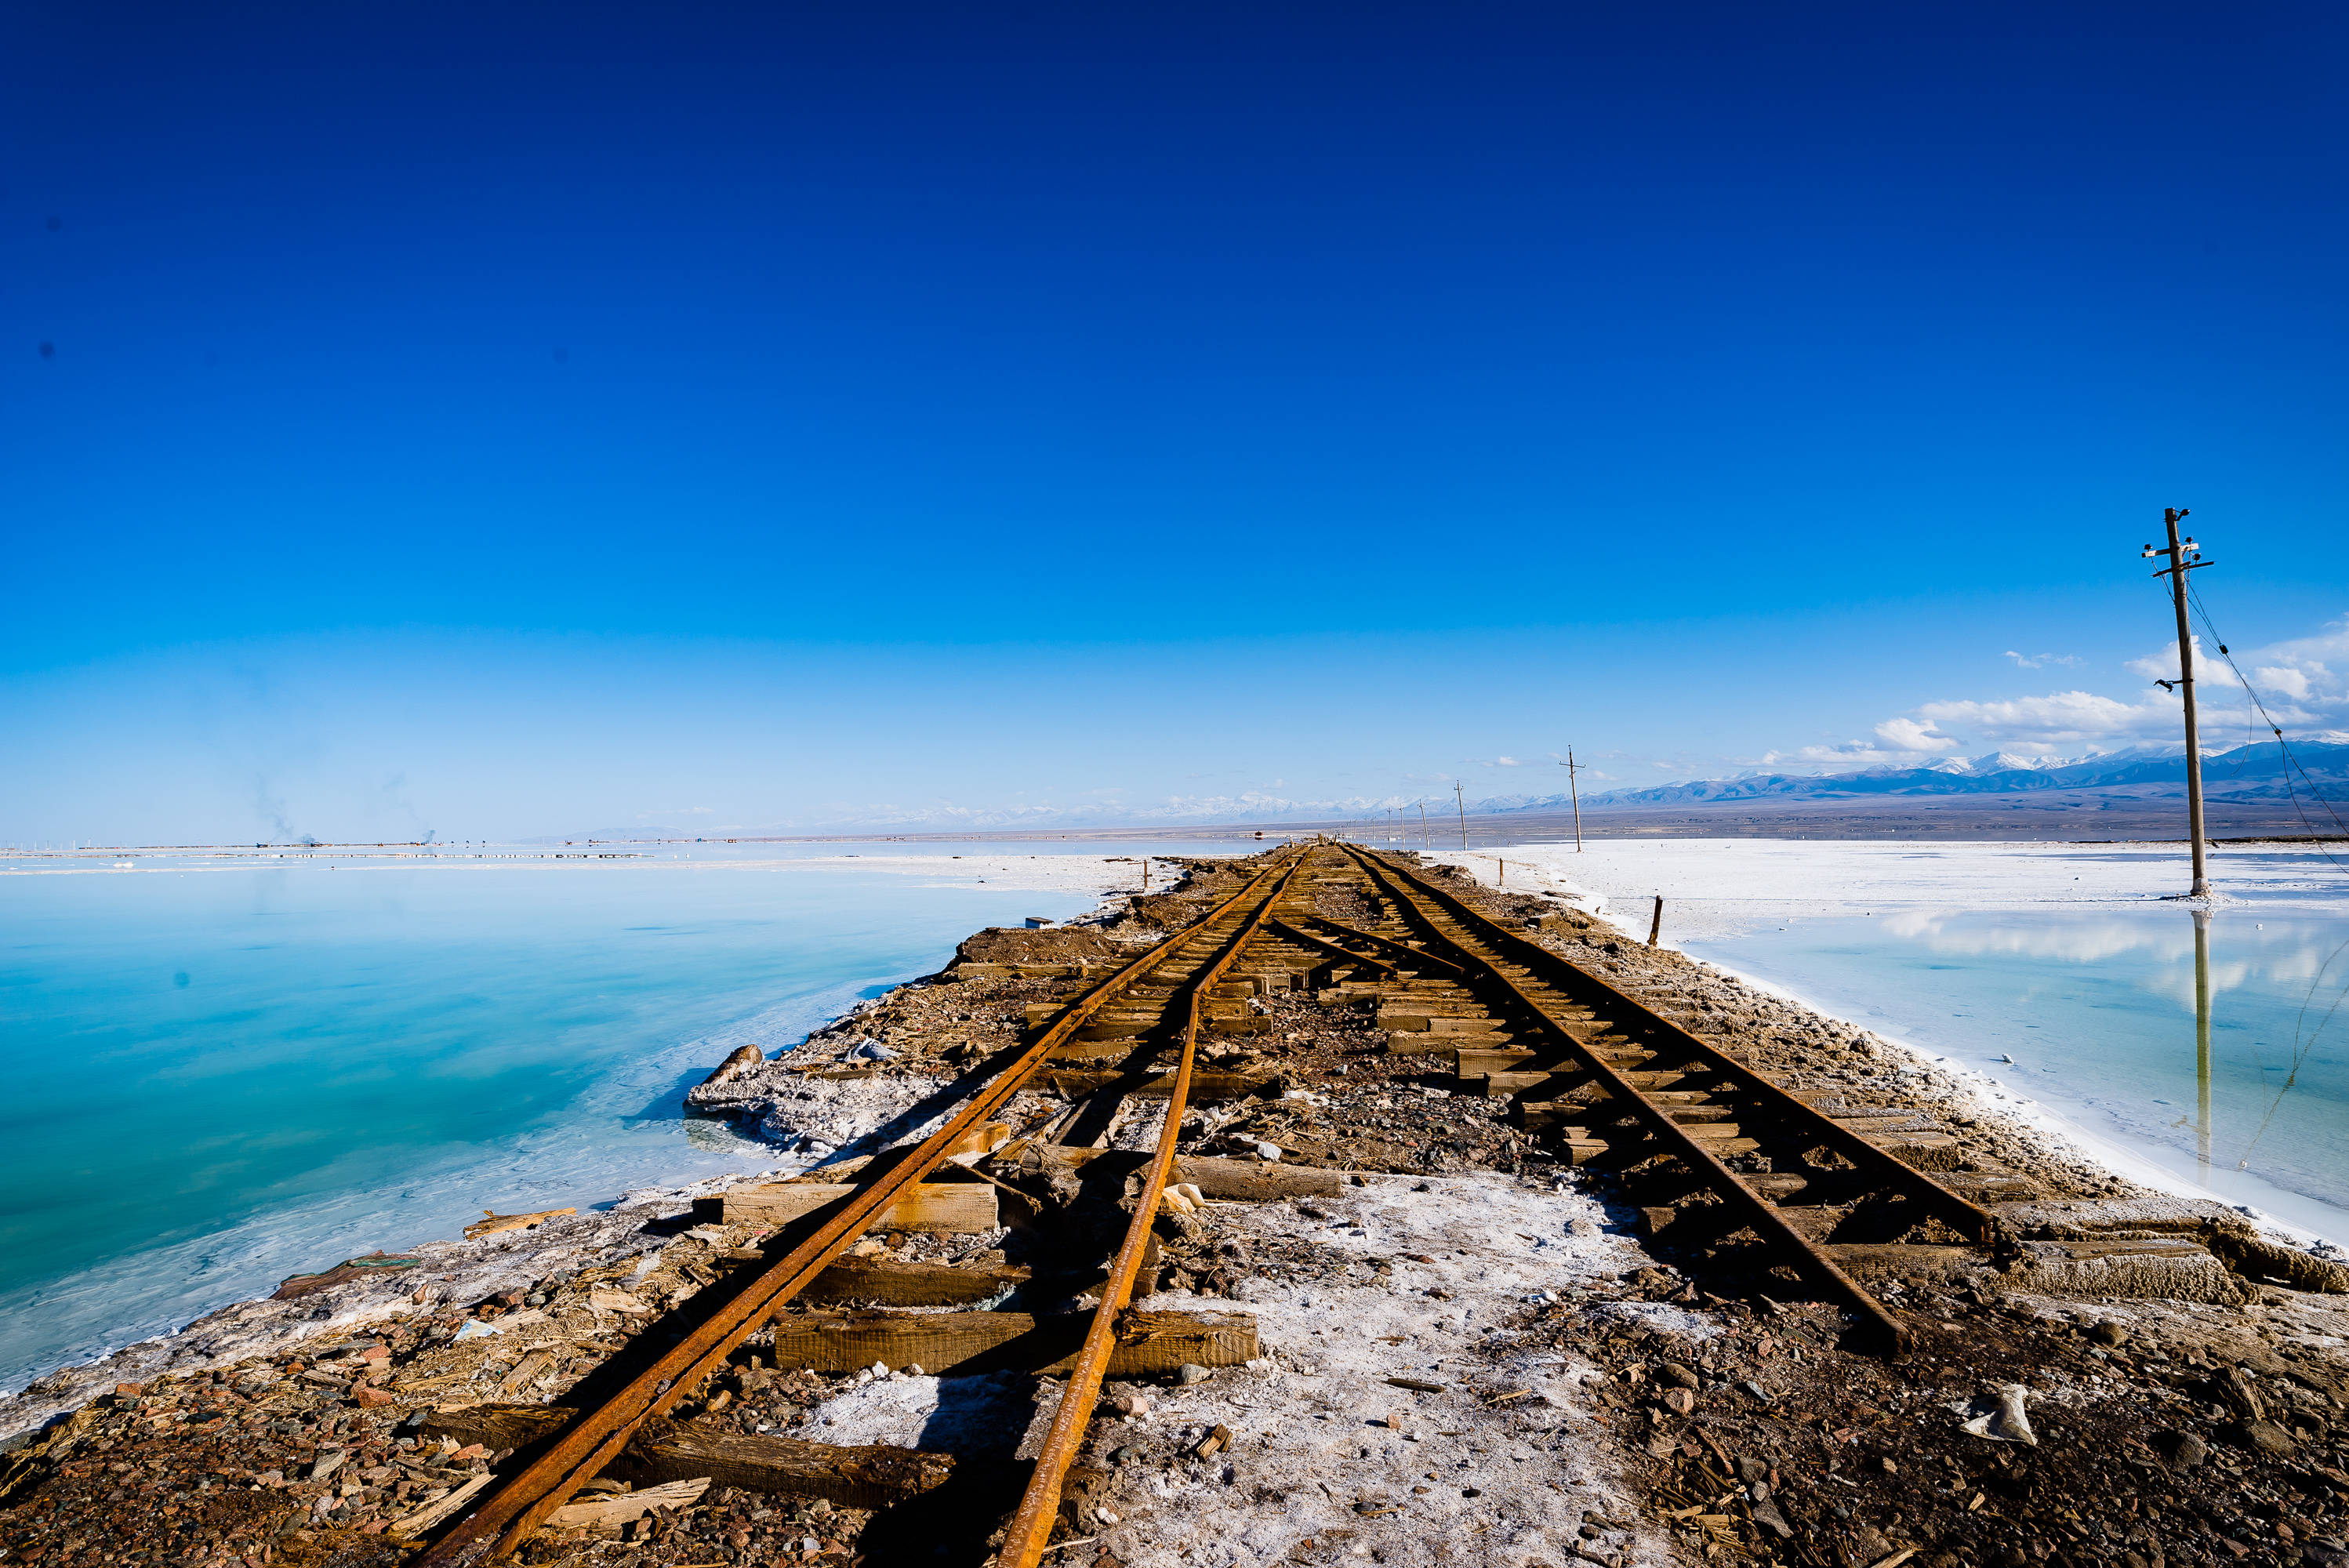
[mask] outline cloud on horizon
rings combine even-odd
[[[2104,751],[2180,738],[2181,698],[2158,685],[2148,685],[2133,701],[2077,687],[2032,696],[1933,700],[1875,726],[1876,744],[1861,741],[1771,753],[1764,761],[1874,764],[1979,748],[2043,757]],[[2267,709],[2287,732],[2331,732],[2349,721],[2349,618],[2344,615],[2311,637],[2287,640],[2235,655]],[[2244,687],[2226,658],[2197,639],[2194,645],[2206,741],[2246,713]],[[2178,646],[2174,639],[2153,653],[2125,661],[2121,668],[2150,683],[2178,679]],[[2008,652],[2003,655],[2023,669],[2080,663],[2075,657]]]

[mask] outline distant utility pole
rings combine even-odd
[[[2176,682],[2157,681],[2167,689],[2179,690],[2183,699],[2192,875],[2189,898],[2209,897],[2211,892],[2206,872],[2204,811],[2191,655],[2187,572],[2212,563],[2200,560],[2199,548],[2190,535],[2181,540],[2178,525],[2190,514],[2188,509],[2166,509],[2168,565],[2152,575],[2169,577],[2176,618],[2181,677]],[[2144,559],[2157,558],[2157,547],[2147,543],[2141,553]]]
[[[1455,779],[1455,801],[1458,809],[1463,851],[1467,851],[1468,841],[1464,820],[1464,799],[1462,781]]]
[[[1577,784],[1578,766],[1574,760],[1572,748],[1570,745],[1568,758],[1560,764],[1568,769],[1570,795],[1573,804],[1575,827],[1578,852],[1581,852],[1583,847],[1578,809],[1578,790]]]
[[[1417,803],[1422,819],[1423,831],[1423,846],[1424,851],[1432,851],[1432,832],[1428,823],[1424,808],[1424,800],[1422,797]]]

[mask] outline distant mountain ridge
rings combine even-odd
[[[1585,811],[1745,803],[1797,805],[1907,798],[1956,798],[2071,791],[2106,794],[2116,800],[2182,798],[2184,787],[2183,745],[2142,747],[2081,758],[2042,759],[2001,753],[1821,775],[1754,771],[1733,778],[1585,794],[1579,802]],[[1404,798],[1298,799],[1254,792],[1226,796],[1172,797],[1152,801],[1069,806],[1041,802],[999,808],[875,805],[816,813],[794,820],[652,822],[565,836],[577,839],[697,838],[724,839],[806,835],[961,834],[1129,828],[1140,835],[1163,828],[1322,823],[1383,820],[1393,811],[1414,822],[1422,803]],[[2204,754],[2205,793],[2212,801],[2281,802],[2288,799],[2280,748],[2271,742]],[[2349,742],[2311,740],[2293,747],[2320,794],[2338,806],[2349,800]],[[1568,810],[1569,796],[1504,796],[1466,802],[1466,814],[1482,819]],[[1459,807],[1430,800],[1424,803],[1431,821],[1450,820]]]
[[[2185,748],[2180,745],[2139,748],[2075,759],[2036,759],[1996,752],[1974,758],[1940,758],[1912,766],[1880,766],[1842,774],[1750,773],[1729,779],[1614,790],[1582,797],[1585,809],[1685,806],[1718,802],[1857,800],[1886,797],[1950,797],[2067,790],[2108,790],[2137,798],[2182,797],[2185,786]],[[2242,801],[2288,799],[2282,748],[2271,741],[2203,754],[2205,797]],[[2349,742],[2295,742],[2292,752],[2320,791],[2336,802],[2349,793]],[[1556,810],[1569,806],[1568,795],[1557,794],[1537,798],[1516,797],[1483,802],[1472,809],[1489,815]],[[2292,780],[2306,795],[2309,785],[2296,776]]]

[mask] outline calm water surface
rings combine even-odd
[[[2195,915],[2176,905],[2017,913],[1907,912],[1878,918],[1804,921],[1778,930],[1687,944],[1692,952],[1794,992],[1824,1009],[1988,1073],[2088,1132],[2230,1202],[2250,1204],[2337,1243],[2349,1243],[2349,916],[2305,907],[2224,906],[2207,920],[2199,965]]]
[[[530,850],[505,860],[140,858],[129,872],[0,875],[0,1387],[101,1352],[356,1253],[450,1236],[481,1212],[594,1205],[626,1190],[763,1165],[769,1153],[682,1113],[682,1093],[739,1043],[784,1047],[860,997],[937,967],[972,929],[1090,909],[1094,892],[988,886],[978,859],[1044,853],[1051,845],[933,845],[973,862],[942,876],[888,873],[786,859],[908,852],[909,846],[697,846],[639,861],[551,861]],[[1098,863],[1137,846],[1089,843],[1082,854]],[[56,861],[0,861],[0,871],[54,872]]]

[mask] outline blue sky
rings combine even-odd
[[[2156,674],[2171,632],[2135,550],[2181,503],[2219,563],[2203,586],[2238,654],[2256,647],[2310,730],[2349,723],[2344,580],[2344,15],[2316,5],[2163,6],[746,7],[13,7],[0,22],[0,462],[11,603],[0,627],[0,839],[153,841],[601,830],[1204,814],[1297,802],[1546,792],[1568,741],[1617,783],[2015,748],[2069,754],[2173,734]]]

